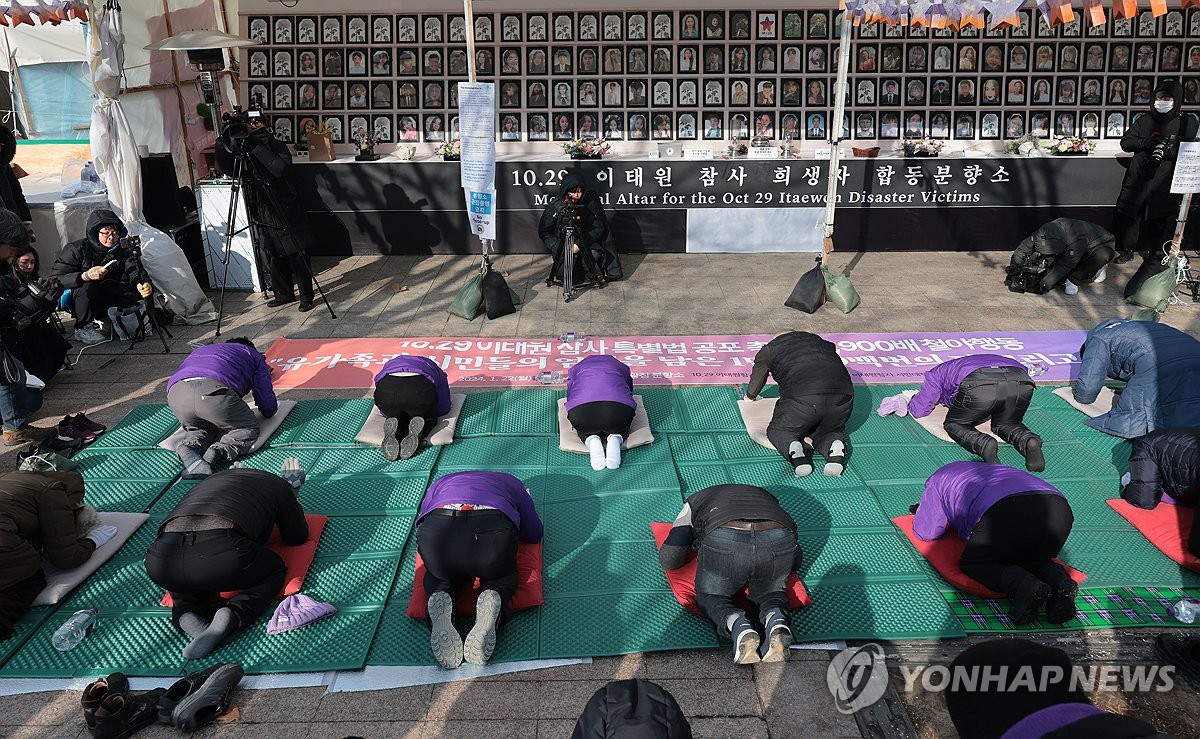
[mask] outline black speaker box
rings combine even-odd
[[[167,231],[183,224],[187,221],[183,205],[180,198],[180,190],[175,171],[173,159],[170,154],[154,154],[139,158],[143,190],[144,214],[148,224],[162,231]]]

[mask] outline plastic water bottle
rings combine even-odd
[[[583,340],[584,336],[573,331],[568,331],[558,337],[561,342],[566,343],[576,343]]]
[[[746,391],[746,384],[741,384],[735,387],[736,396],[739,401],[745,399],[747,394]]]
[[[96,174],[93,163],[92,161],[88,161],[82,169],[80,176],[80,181],[85,182],[92,182],[96,181]]]
[[[1184,598],[1177,603],[1168,607],[1168,613],[1182,623],[1189,624],[1193,623],[1200,614],[1200,601],[1192,598]]]
[[[1048,368],[1044,364],[1039,361],[1032,361],[1026,364],[1027,372],[1030,378],[1035,378],[1046,373]]]
[[[93,607],[88,609],[75,612],[72,616],[57,629],[52,636],[52,645],[59,651],[69,651],[74,648],[80,643],[93,631],[98,619],[98,609]]]
[[[560,371],[554,370],[556,371],[543,371],[536,376],[537,381],[543,385],[553,385],[562,384],[563,380],[563,373]]]

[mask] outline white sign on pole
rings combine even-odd
[[[472,233],[480,239],[495,240],[495,214],[496,192],[494,187],[476,190],[468,187],[465,191],[466,205]]]
[[[1181,142],[1176,160],[1174,174],[1170,191],[1177,194],[1190,193],[1200,193],[1200,142]]]
[[[461,143],[461,182],[464,188],[482,190],[494,187],[495,174],[495,83],[471,83],[459,82],[458,86],[459,100],[459,119]]]

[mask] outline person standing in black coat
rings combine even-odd
[[[277,140],[261,118],[250,118],[244,130],[235,125],[226,127],[215,148],[217,164],[221,171],[231,176],[235,171],[236,153],[244,148],[246,156],[242,173],[247,212],[252,221],[252,232],[258,252],[267,260],[274,296],[266,305],[276,307],[295,302],[298,287],[300,313],[312,310],[314,297],[311,265],[308,252],[315,242],[307,216],[288,177],[292,161],[287,145]],[[248,135],[242,135],[248,128]]]
[[[780,397],[767,430],[767,437],[780,454],[793,465],[797,478],[813,473],[813,446],[827,460],[823,472],[828,476],[840,476],[844,470],[847,451],[845,429],[853,409],[853,385],[847,369],[837,353],[835,345],[810,332],[792,331],[776,336],[756,354],[746,396],[747,400],[756,401],[770,374],[779,386]],[[812,446],[805,438],[812,438]]]
[[[562,241],[567,223],[559,216],[567,205],[574,206],[576,243],[572,252],[576,255],[576,272],[590,275],[602,286],[606,280],[610,264],[616,258],[605,250],[604,244],[609,234],[608,222],[599,196],[593,191],[585,188],[582,176],[576,172],[569,172],[563,177],[559,198],[551,202],[540,218],[538,232],[541,239],[554,258],[548,284],[561,283],[563,262]]]
[[[1170,193],[1179,143],[1196,140],[1198,126],[1196,120],[1182,113],[1183,87],[1178,81],[1164,80],[1155,88],[1150,112],[1135,121],[1121,139],[1122,150],[1135,154],[1129,163],[1117,201],[1113,229],[1121,254],[1117,260],[1119,264],[1130,260],[1135,250],[1143,253],[1144,261],[1126,289],[1126,297],[1132,295],[1146,278],[1163,268],[1160,263],[1162,245],[1172,237],[1173,226],[1183,196]]]
[[[235,634],[251,626],[283,587],[286,573],[285,563],[265,545],[277,525],[284,545],[293,546],[304,544],[309,536],[307,521],[297,496],[305,476],[297,461],[290,459],[284,463],[284,478],[258,469],[233,468],[214,474],[190,490],[164,521],[144,560],[149,579],[168,591],[172,598],[172,622],[193,638],[182,654],[187,660],[205,657]],[[224,603],[217,598],[218,593],[237,590],[237,594]]]
[[[1121,497],[1133,506],[1148,510],[1156,508],[1163,501],[1195,508],[1200,502],[1200,428],[1169,428],[1159,429],[1131,440],[1130,469],[1121,479]],[[1192,527],[1187,549],[1194,555],[1200,558],[1200,524]]]
[[[1013,290],[1013,277],[1021,274],[1024,270],[1040,266],[1039,262],[1047,262],[1041,277],[1032,288],[1035,293],[1042,294],[1063,283],[1067,295],[1077,295],[1079,285],[1086,281],[1104,282],[1107,264],[1115,255],[1115,238],[1111,233],[1096,224],[1072,218],[1059,218],[1045,224],[1018,245],[1014,251],[1007,272],[1006,284]]]

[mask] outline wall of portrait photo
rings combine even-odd
[[[833,10],[714,10],[690,10],[499,12],[475,14],[471,29],[460,12],[243,14],[243,30],[263,45],[242,49],[243,98],[269,112],[277,136],[290,143],[318,121],[328,122],[336,142],[349,142],[357,130],[372,130],[381,141],[441,142],[458,136],[456,83],[468,80],[467,33],[474,34],[477,79],[495,83],[499,141],[550,142],[601,134],[612,140],[722,140],[756,135],[812,141],[826,140],[832,112],[840,13]],[[1200,8],[1173,9],[1158,19],[1145,9],[1137,17],[1088,28],[1079,8],[1074,21],[1052,29],[1031,10],[1020,10],[1021,27],[991,31],[969,28],[956,32],[918,27],[863,25],[854,29],[845,135],[865,140],[923,136],[963,140],[1014,138],[1026,133],[1118,139],[1135,117],[1147,112],[1153,87],[1165,77],[1184,81],[1184,105],[1200,105]]]

